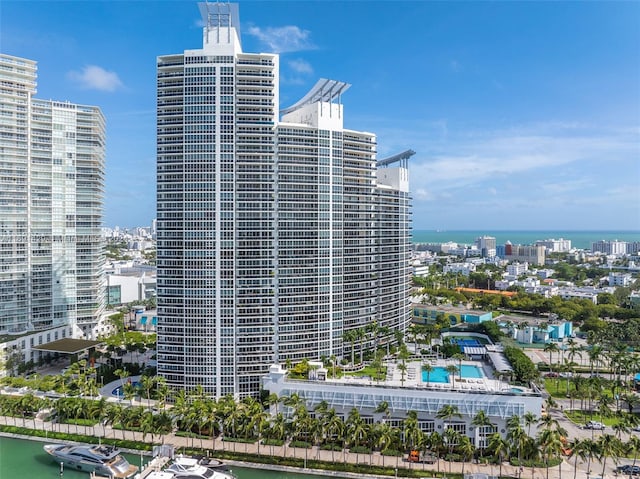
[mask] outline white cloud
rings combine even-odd
[[[263,28],[255,26],[249,27],[247,31],[248,34],[256,37],[269,51],[277,53],[282,53],[300,51],[314,49],[315,47],[310,38],[310,31],[301,29],[297,26],[292,25],[280,27],[267,27]]]
[[[311,65],[306,61],[302,59],[296,59],[288,61],[288,65],[291,69],[297,73],[302,74],[309,75],[313,73],[313,69]]]
[[[91,65],[87,65],[80,71],[70,71],[67,76],[73,81],[79,84],[82,89],[90,89],[111,92],[123,87],[123,84],[116,72],[108,71],[99,66]]]

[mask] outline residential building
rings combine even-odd
[[[537,265],[544,265],[545,261],[545,246],[515,245],[514,245],[509,242],[505,243],[504,258],[509,261],[515,261],[526,262]]]
[[[506,272],[511,276],[517,277],[524,274],[528,271],[528,263],[524,262],[524,263],[515,262],[510,264],[506,266]]]
[[[101,235],[105,164],[105,120],[99,108],[58,101],[36,99],[37,63],[30,60],[0,53],[0,173],[0,334],[28,335],[24,340],[28,345],[31,332],[41,340],[51,335],[41,331],[63,331],[70,337],[95,338],[104,308],[105,294],[103,241]]]
[[[410,227],[408,161],[412,151],[377,161],[375,135],[345,128],[341,97],[350,85],[334,80],[320,80],[305,97],[289,108],[279,111],[279,55],[242,52],[237,3],[200,3],[204,23],[202,48],[157,58],[158,106],[157,197],[158,372],[170,386],[191,389],[200,384],[209,395],[242,397],[259,394],[261,378],[272,364],[345,355],[349,349],[342,337],[374,321],[393,330],[405,330],[409,322],[410,254]]]
[[[452,273],[456,274],[459,273],[464,276],[468,277],[470,273],[476,271],[476,265],[472,263],[451,263],[443,266],[443,273]]]
[[[633,281],[633,276],[629,273],[614,272],[610,272],[608,276],[608,280],[609,286],[617,286],[626,287],[630,285]]]
[[[475,239],[475,245],[477,249],[481,251],[481,256],[490,258],[496,256],[496,238],[488,236],[482,236]]]
[[[571,250],[572,246],[571,240],[567,239],[559,238],[561,239],[551,239],[539,240],[535,242],[535,246],[544,246],[547,252],[551,253],[556,252],[567,252]]]
[[[626,254],[627,250],[627,242],[618,240],[601,240],[592,243],[592,252],[598,252],[609,255],[622,255]]]

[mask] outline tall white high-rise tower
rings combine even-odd
[[[410,219],[407,160],[411,153],[376,163],[376,142],[374,134],[344,129],[341,96],[350,85],[332,80],[320,80],[305,97],[290,108],[279,111],[278,55],[245,53],[240,49],[238,4],[200,3],[205,24],[202,49],[158,57],[158,206],[157,229],[158,251],[158,371],[172,386],[190,388],[200,384],[213,396],[258,394],[262,377],[270,364],[346,356],[352,349],[378,341],[372,334],[356,339],[352,334],[371,325],[387,328],[387,335],[408,325]]]
[[[105,123],[100,108],[56,101],[35,99],[37,62],[4,54],[0,54],[0,225],[0,334],[34,332],[68,326],[70,336],[91,338],[104,308],[103,243],[101,237],[105,150]]]

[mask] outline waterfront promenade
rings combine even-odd
[[[315,447],[309,449],[295,448],[287,446],[270,446],[230,442],[219,440],[188,438],[169,434],[161,438],[155,435],[154,443],[172,444],[179,453],[181,449],[194,447],[212,451],[228,451],[266,456],[293,457],[303,460],[319,460],[329,462],[337,462],[369,464],[401,469],[411,469],[424,471],[423,477],[429,477],[433,472],[470,474],[475,473],[497,476],[501,471],[498,465],[452,462],[441,460],[434,464],[421,464],[409,463],[400,458],[383,456],[376,452],[372,454],[360,454],[325,451]],[[506,462],[502,466],[502,476],[526,479],[569,479],[575,477],[579,479],[598,478],[602,473],[602,464],[595,459],[591,462],[591,474],[587,474],[587,463],[579,460],[574,471],[574,457],[562,463],[561,468],[557,466],[548,469],[524,467],[520,470]],[[133,440],[143,442],[151,442],[150,433],[145,438],[141,432],[127,431],[100,425],[94,427],[52,423],[35,420],[35,426],[39,430],[63,432],[97,437]],[[0,416],[0,425],[23,426],[23,419],[19,418]],[[604,479],[612,479],[616,477],[614,460],[608,459]],[[234,461],[226,461],[231,464],[244,467],[253,467],[250,463]],[[303,469],[292,468],[290,470],[310,474],[314,472],[307,468]],[[341,477],[362,477],[362,474],[339,473]],[[27,419],[24,426],[34,428],[33,419]],[[631,464],[632,460],[623,458],[617,464]],[[317,471],[318,473],[336,475],[326,471]],[[289,468],[277,467],[277,469],[285,470]],[[265,464],[255,466],[264,468]],[[366,477],[376,477],[371,474]]]

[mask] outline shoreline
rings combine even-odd
[[[272,471],[299,474],[304,474],[322,477],[332,477],[342,479],[362,479],[363,473],[356,473],[307,468],[302,468],[264,463],[257,463],[225,459],[223,462],[233,467],[241,467],[251,469],[264,469]],[[81,445],[86,444],[81,442],[65,440],[51,439],[45,438],[38,436],[33,436],[0,431],[0,437],[25,440],[46,443],[74,444]],[[121,451],[133,455],[138,455],[152,458],[152,453],[148,451],[117,447]],[[391,476],[385,475],[367,474],[366,477],[381,479],[387,479]]]

